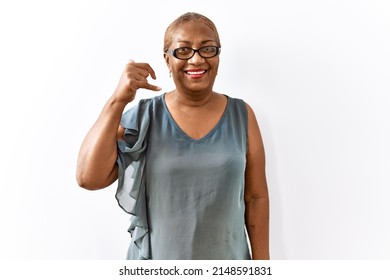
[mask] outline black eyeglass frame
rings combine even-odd
[[[221,47],[213,46],[204,46],[198,49],[194,49],[189,47],[181,47],[174,49],[167,49],[166,53],[173,56],[178,59],[181,60],[187,60],[191,59],[197,52],[202,58],[212,58],[220,54],[221,52]],[[176,51],[183,48],[187,48],[192,50],[193,52],[191,56],[187,58],[181,58],[177,57]],[[217,53],[216,51],[215,55],[206,57],[202,55],[199,51],[205,48],[211,48],[210,47],[215,48],[217,49]]]

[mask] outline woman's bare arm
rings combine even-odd
[[[76,177],[79,185],[84,188],[91,190],[101,189],[110,185],[118,178],[118,167],[116,163],[117,155],[117,139],[123,136],[123,129],[120,125],[121,116],[126,105],[134,99],[136,91],[141,88],[157,91],[162,89],[148,83],[147,78],[150,75],[154,80],[156,77],[154,71],[147,63],[137,63],[130,61],[126,66],[123,72],[117,87],[114,93],[104,106],[102,111],[95,123],[87,134],[80,148],[77,165]]]
[[[111,185],[118,178],[118,168],[116,163],[117,155],[117,146],[116,142],[117,138],[117,133],[121,117],[126,104],[116,101],[111,98],[105,105],[99,117],[87,134],[81,146],[78,158],[77,167],[77,182],[82,187],[91,190],[97,190]]]
[[[269,248],[269,201],[265,170],[265,155],[264,148],[260,131],[255,115],[251,107],[247,104],[248,116],[248,144],[247,163],[245,177],[245,194],[244,192],[246,211],[245,216],[247,229],[251,245],[253,259],[270,259]]]

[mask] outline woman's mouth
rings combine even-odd
[[[201,78],[207,71],[208,70],[200,69],[193,69],[189,70],[185,70],[184,72],[192,78]]]

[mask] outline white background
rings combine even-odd
[[[168,24],[184,12],[195,11],[210,17],[218,27],[222,43],[221,63],[214,90],[246,100],[254,109],[260,123],[267,156],[267,172],[271,203],[271,258],[279,259],[390,259],[390,180],[389,176],[390,158],[390,3],[385,0],[290,1],[286,0],[262,1],[176,1],[2,1],[0,5],[0,123],[1,127],[0,164],[0,222],[1,228],[0,259],[124,259],[129,242],[128,217],[118,206],[114,196],[116,185],[93,193],[79,188],[75,180],[76,158],[81,141],[115,87],[124,66],[130,58],[150,63],[159,78],[154,83],[163,87],[163,91],[174,88],[162,55],[163,35]],[[139,91],[138,98],[152,96],[157,93]]]

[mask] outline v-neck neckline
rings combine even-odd
[[[224,111],[222,115],[214,127],[203,136],[199,138],[194,138],[192,137],[181,128],[173,117],[170,111],[169,110],[165,100],[165,96],[166,94],[165,92],[162,96],[162,103],[170,121],[179,132],[181,134],[188,140],[191,142],[198,143],[205,141],[207,139],[219,128],[226,116],[229,108],[230,106],[230,100],[229,96],[225,95],[223,95],[227,98],[227,102]]]

